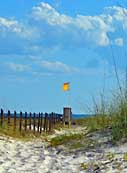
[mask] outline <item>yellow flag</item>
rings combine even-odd
[[[68,91],[69,89],[69,82],[65,83],[63,85],[63,91]]]

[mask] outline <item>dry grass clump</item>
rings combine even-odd
[[[89,131],[89,132],[99,130],[111,129],[112,137],[113,142],[119,141],[120,139],[125,138],[127,137],[127,89],[122,89],[122,94],[121,96],[121,92],[116,92],[112,94],[112,98],[108,103],[104,100],[104,96],[101,95],[101,97],[100,102],[95,102],[95,99],[94,102],[94,110],[93,108],[94,115],[86,118],[83,118],[75,121],[80,125],[85,126],[86,126]]]

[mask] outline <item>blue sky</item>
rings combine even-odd
[[[127,50],[126,46],[127,26],[127,11],[125,1],[97,0],[91,0],[87,1],[81,0],[76,1],[68,0],[14,0],[8,0],[0,2],[0,78],[1,82],[0,89],[0,105],[5,109],[28,111],[57,112],[62,113],[63,107],[66,106],[71,106],[74,113],[87,113],[86,104],[92,108],[92,98],[93,96],[98,99],[98,95],[101,93],[105,82],[105,92],[106,94],[118,86],[115,78],[112,54],[112,50],[114,55],[120,79],[122,83],[123,81],[127,62],[126,58]],[[70,92],[62,92],[62,84],[65,82],[70,82]]]

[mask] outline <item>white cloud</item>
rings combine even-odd
[[[12,19],[9,19],[0,17],[0,54],[20,54],[28,52],[26,49],[27,48],[31,47],[31,45],[35,42],[38,37],[38,33],[35,27],[31,27],[28,23],[29,22],[23,22]]]
[[[16,21],[7,19],[0,17],[0,26],[3,27],[8,28],[13,30],[14,29],[15,31],[15,27],[16,28],[21,28],[18,26],[18,22]],[[19,30],[16,29],[16,30],[17,31]]]
[[[76,48],[80,48],[88,46],[99,46],[104,47],[108,46],[110,42],[116,44],[117,46],[121,46],[125,43],[121,41],[123,39],[119,34],[119,27],[127,36],[127,9],[122,8],[114,6],[105,8],[103,13],[99,15],[93,16],[87,16],[78,14],[74,17],[60,13],[47,3],[42,2],[37,6],[33,7],[30,14],[26,16],[23,20],[17,20],[4,18],[0,17],[0,53],[21,54],[21,53],[26,54],[36,54],[40,53],[45,52],[45,55],[50,50],[52,51],[54,47],[58,47],[61,49],[66,49],[70,47],[75,49]],[[108,39],[107,33],[112,36]],[[121,38],[121,40],[119,39],[114,40],[114,38]]]
[[[78,72],[79,70],[77,68],[71,67],[61,62],[55,61],[57,62],[45,61],[44,60],[38,63],[42,66],[40,67],[42,67],[55,72],[60,72],[69,73]]]
[[[32,12],[32,18],[37,22],[41,23],[46,22],[49,27],[54,26],[57,32],[56,37],[56,41],[62,34],[64,38],[65,33],[71,34],[70,35],[70,39],[74,38],[73,39],[73,44],[76,42],[77,36],[78,38],[77,42],[79,42],[79,39],[82,44],[85,40],[87,42],[93,43],[100,46],[108,46],[110,41],[107,35],[108,32],[114,33],[117,29],[117,26],[122,23],[123,25],[121,26],[125,27],[127,24],[126,20],[127,10],[119,7],[111,7],[105,8],[104,13],[100,15],[96,16],[88,16],[78,15],[74,17],[68,16],[64,14],[61,14],[48,4],[47,4],[43,2],[41,4],[35,7],[33,7]],[[47,33],[51,36],[52,39],[52,33],[54,34],[53,30],[51,33]],[[83,33],[83,37],[81,37],[81,33]],[[44,29],[42,26],[42,30]]]
[[[99,74],[103,73],[104,66],[100,67],[89,68],[83,69],[84,68],[79,69],[62,62],[61,61],[63,60],[55,61],[55,57],[60,56],[62,52],[64,58],[67,54],[66,58],[71,56],[72,54],[67,52],[74,51],[78,49],[83,48],[84,52],[81,54],[79,50],[79,57],[85,57],[85,48],[88,46],[97,46],[102,47],[107,46],[111,43],[118,46],[123,46],[125,38],[122,38],[119,28],[124,32],[125,36],[127,36],[127,10],[123,8],[117,7],[111,7],[105,8],[103,13],[99,15],[93,16],[87,16],[78,14],[74,17],[69,16],[64,14],[61,14],[56,10],[48,4],[42,2],[41,4],[33,8],[30,14],[25,19],[21,20],[17,20],[4,18],[0,17],[0,54],[12,55],[9,57],[14,57],[16,55],[13,62],[13,58],[9,60],[8,67],[11,70],[15,72],[28,72],[32,75],[39,76],[50,76],[56,74],[64,73],[68,74],[73,73],[79,73],[85,75],[89,75]],[[30,56],[35,58],[33,60],[28,60]],[[36,63],[38,55],[41,59]],[[42,61],[43,56],[50,61],[44,60]],[[27,62],[25,65],[20,63],[21,62]],[[93,58],[90,54],[90,59],[94,59],[94,55]],[[32,66],[27,65],[28,61]],[[17,55],[22,55],[20,59]],[[84,64],[88,60],[84,59]],[[77,53],[77,62],[79,61]],[[111,35],[110,39],[107,34]],[[101,59],[100,55],[97,59]],[[18,62],[16,59],[22,60]],[[73,63],[73,58],[70,62]],[[7,59],[1,56],[3,59]]]
[[[127,9],[125,8],[120,7],[116,6],[111,6],[113,7],[109,7],[105,8],[104,12],[104,16],[106,20],[108,14],[108,16],[110,15],[111,17],[110,18],[112,17],[111,23],[110,23],[114,28],[116,30],[119,28],[124,30],[125,32],[127,28]]]
[[[127,9],[125,8],[124,8],[117,6],[112,6],[110,7],[106,7],[104,11],[104,12],[106,15],[109,14],[112,16],[113,16],[113,18],[119,21],[123,20],[124,17],[124,20],[126,16],[127,18]]]
[[[25,38],[30,38],[32,36],[33,32],[33,30],[29,27],[22,23],[20,23],[20,22],[16,20],[8,19],[0,17],[0,32],[1,30],[0,34],[3,34],[3,32],[5,37],[7,33],[8,34],[13,33],[20,37]]]
[[[23,72],[30,71],[30,69],[31,69],[29,65],[20,64],[16,64],[16,63],[11,62],[6,65],[10,68],[9,69],[15,72]]]
[[[60,25],[65,24],[63,25],[71,23],[72,18],[63,14],[60,15],[55,9],[48,4],[43,2],[38,6],[34,7],[33,6],[32,12],[32,16],[33,14],[34,19],[39,20],[44,20],[48,22],[49,24],[54,25]]]

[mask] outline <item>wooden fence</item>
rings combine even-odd
[[[62,115],[60,114],[53,113],[53,112],[49,114],[48,113],[42,114],[44,113],[29,113],[25,112],[24,114],[23,112],[17,113],[15,110],[14,113],[11,113],[9,109],[7,113],[4,113],[3,109],[1,109],[0,114],[0,127],[6,127],[4,126],[11,127],[12,127],[14,131],[15,131],[19,130],[20,132],[25,131],[31,131],[35,133],[36,132],[40,133],[45,132],[50,132],[54,129],[56,125],[61,124],[62,126]]]

